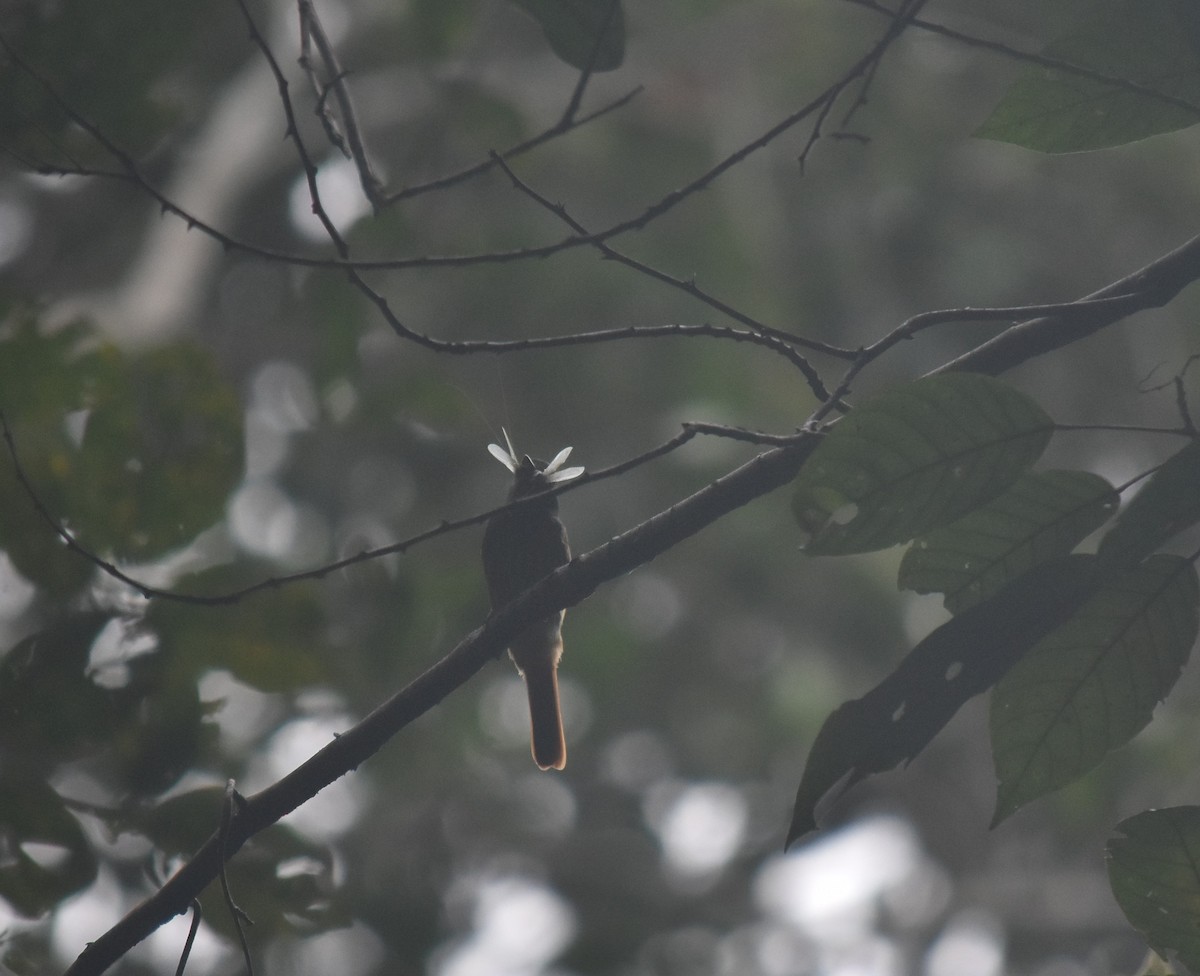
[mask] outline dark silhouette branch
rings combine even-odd
[[[312,81],[318,97],[317,112],[332,143],[354,162],[364,195],[377,215],[384,206],[383,187],[370,162],[357,117],[357,113],[346,82],[346,77],[333,46],[326,34],[311,0],[297,0],[301,27],[301,52],[300,63]],[[311,59],[309,41],[314,45],[324,65],[329,80],[325,84],[320,83]],[[336,97],[344,137],[328,110],[327,96],[330,92]]]
[[[631,258],[607,244],[599,241],[595,246],[605,257],[679,290],[738,321],[766,339],[776,340],[767,344],[799,368],[817,398],[822,401],[829,398],[821,379],[809,362],[792,347],[797,346],[842,358],[849,358],[854,355],[851,351],[812,340],[768,326],[710,295],[698,286],[695,281],[679,279],[636,259]],[[516,175],[505,161],[497,157],[496,161],[517,189],[579,233],[587,233],[586,228],[569,214],[564,205],[553,203]]]
[[[22,58],[1,34],[0,45],[18,67],[42,86],[63,111],[112,155],[132,181],[156,201],[162,209],[183,219],[189,227],[200,230],[228,249],[298,266],[360,271],[453,268],[465,268],[485,264],[501,264],[549,257],[562,251],[607,241],[623,234],[642,229],[711,185],[715,180],[804,121],[815,116],[821,117],[849,86],[872,70],[905,28],[908,20],[894,19],[880,39],[834,83],[815,98],[683,186],[672,191],[645,208],[641,213],[590,235],[572,235],[552,244],[502,251],[450,256],[427,256],[380,260],[351,260],[339,251],[339,258],[317,257],[283,252],[240,241],[178,207],[147,179],[131,156],[62,98],[47,77]],[[287,83],[258,28],[252,26],[252,37],[272,65],[281,96],[287,97]],[[294,139],[294,124],[289,123],[288,135]],[[41,172],[54,172],[54,167],[42,167]],[[488,168],[496,164],[489,159]]]
[[[820,433],[805,429],[784,445],[767,451],[685,499],[557,570],[467,636],[445,657],[408,686],[277,783],[248,799],[232,824],[227,844],[231,856],[248,838],[285,816],[321,789],[374,754],[395,733],[435,705],[480,670],[514,634],[554,609],[575,605],[602,584],[652,560],[726,514],[793,480],[820,441]],[[165,885],[84,950],[66,976],[97,976],[168,919],[186,910],[197,893],[218,876],[221,860],[221,841],[214,837]],[[968,369],[995,375],[1061,346],[1063,322],[1078,330],[1077,315],[1039,317],[1003,332],[1001,353],[990,350],[995,339],[934,372]],[[1200,274],[1200,241],[1199,237],[1139,271],[1088,297],[1093,300],[1142,293],[1141,302],[1161,304]],[[1102,303],[1094,316],[1082,316],[1090,326],[1079,338],[1124,317]]]
[[[617,578],[682,542],[720,517],[791,481],[820,440],[819,434],[802,433],[788,446],[770,450],[632,529],[575,559],[530,589],[461,640],[453,650],[413,682],[272,786],[245,799],[224,836],[214,834],[170,880],[102,935],[88,945],[67,971],[67,976],[98,976],[167,920],[188,909],[196,895],[219,876],[223,857],[233,856],[249,838],[273,824],[374,754],[394,735],[467,681],[529,624],[557,608],[576,605],[604,582]]]
[[[216,594],[186,593],[154,586],[132,577],[79,542],[46,507],[24,468],[12,431],[4,414],[0,411],[0,432],[14,467],[14,474],[37,515],[68,548],[109,576],[130,587],[143,597],[207,607],[228,606],[260,592],[307,580],[321,579],[333,573],[361,563],[391,555],[402,555],[418,545],[432,539],[482,523],[513,505],[508,504],[477,514],[453,520],[443,520],[437,525],[398,542],[366,550],[312,569],[282,576],[270,577],[238,589]],[[560,493],[624,474],[680,448],[698,434],[729,436],[727,427],[718,429],[713,425],[685,423],[681,432],[666,442],[626,460],[555,487],[530,499]],[[766,439],[759,443],[778,443]]]
[[[1013,60],[1101,83],[1110,87],[1188,111],[1200,118],[1200,105],[1120,76],[1111,75],[1074,63],[1036,53],[1022,51],[1009,45],[956,30],[937,23],[913,17],[906,22],[914,28],[945,37],[972,48],[989,51]],[[846,0],[844,1],[891,18],[902,16],[876,0]]]
[[[1167,254],[1156,259],[1137,271],[1083,297],[1080,301],[1083,310],[1041,316],[1016,324],[985,343],[932,371],[937,374],[954,370],[976,372],[998,375],[1028,360],[1071,344],[1089,336],[1137,311],[1164,306],[1176,297],[1183,288],[1200,278],[1200,235]]]
[[[237,0],[237,5],[249,29],[251,40],[260,50],[275,81],[286,122],[285,134],[295,147],[298,159],[304,173],[313,213],[321,223],[328,237],[340,256],[345,260],[349,255],[349,248],[323,206],[317,181],[318,171],[300,133],[290,93],[290,86],[264,35],[260,31],[244,0]]]
[[[620,97],[567,123],[561,121],[537,135],[511,147],[500,154],[504,159],[515,159],[563,135],[623,107],[643,91],[643,87],[639,85]],[[468,168],[421,184],[415,184],[385,197],[386,205],[435,191],[439,191],[458,185],[492,170],[495,166],[494,160],[490,157]]]

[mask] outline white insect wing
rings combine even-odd
[[[582,466],[575,466],[551,473],[547,480],[555,484],[574,479],[584,474],[586,469]]]
[[[488,452],[503,464],[511,472],[515,473],[517,465],[511,454],[495,443],[488,444]]]
[[[562,449],[544,469],[544,473],[548,475],[554,473],[566,461],[573,448],[568,446]]]
[[[560,466],[565,462],[572,451],[572,447],[568,446],[560,451],[546,467],[543,472],[548,482],[552,484],[561,483],[578,477],[584,473],[584,467],[578,466],[559,470]]]

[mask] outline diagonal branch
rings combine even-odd
[[[789,360],[802,372],[818,400],[828,400],[828,394],[820,377],[812,366],[793,346],[797,346],[844,358],[851,358],[851,352],[768,326],[709,294],[699,287],[694,280],[682,280],[629,256],[602,242],[598,242],[595,246],[605,257],[688,294],[746,326],[765,339],[772,340],[768,345]],[[504,160],[496,157],[497,162],[516,188],[579,233],[587,233],[586,228],[570,215],[563,205],[553,203],[514,173]]]
[[[326,33],[311,0],[298,0],[302,42],[301,65],[309,74],[318,90],[318,114],[332,139],[354,162],[363,192],[376,214],[383,208],[383,185],[372,168],[358,122],[357,113],[335,50]],[[314,43],[330,79],[322,87],[312,66],[308,46],[310,40]],[[331,91],[336,99],[345,135],[343,140],[326,108],[326,94]]]
[[[914,28],[948,38],[967,46],[996,53],[1017,61],[1097,82],[1168,105],[1182,109],[1200,117],[1200,104],[1176,96],[1122,77],[1105,73],[1085,66],[1041,54],[1022,51],[1010,45],[958,31],[938,23],[914,17],[907,22]],[[847,0],[845,1],[891,18],[902,16],[876,0]]]
[[[767,451],[685,499],[557,570],[467,636],[445,657],[408,686],[277,783],[248,799],[227,841],[229,853],[375,753],[392,736],[477,673],[517,633],[548,612],[580,602],[603,583],[643,565],[726,514],[793,480],[820,441],[820,435],[805,430],[786,445]],[[214,837],[154,895],[136,907],[115,926],[87,946],[67,972],[67,976],[97,976],[172,916],[186,911],[193,897],[220,873],[221,843]],[[1115,311],[1101,303],[1095,316],[1084,316],[1087,328],[1081,327],[1076,315],[1038,317],[1020,325],[935,371],[970,370],[995,374],[1064,345],[1071,329],[1078,339],[1124,317],[1130,310]],[[1196,238],[1137,272],[1094,293],[1089,300],[1139,294],[1144,307],[1163,304],[1200,274],[1200,239]]]
[[[195,896],[219,876],[223,855],[232,856],[248,839],[274,823],[377,752],[393,735],[445,698],[500,653],[512,637],[552,610],[577,604],[604,582],[617,578],[682,542],[720,517],[791,481],[820,440],[819,434],[803,433],[790,445],[770,450],[632,529],[575,559],[530,589],[461,640],[453,650],[412,683],[272,786],[246,799],[224,840],[214,835],[163,887],[128,913],[122,920],[88,945],[67,971],[67,976],[97,976],[168,920],[187,910]]]
[[[1034,318],[1017,324],[952,361],[937,368],[932,372],[969,371],[998,375],[1028,360],[1071,344],[1089,336],[1137,311],[1165,306],[1187,286],[1200,279],[1200,235],[1138,270],[1080,299],[1087,307],[1082,312],[1060,313]]]

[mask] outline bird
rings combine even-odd
[[[485,527],[482,551],[484,572],[493,612],[502,608],[571,558],[566,530],[559,518],[557,499],[553,494],[524,505],[510,504],[545,491],[552,486],[578,477],[586,470],[582,467],[562,467],[573,449],[564,447],[549,463],[516,453],[506,431],[502,427],[506,448],[492,442],[487,450],[513,474],[514,480],[508,496],[510,506],[494,514]],[[532,757],[541,770],[565,768],[566,758],[556,671],[563,652],[561,629],[565,611],[560,610],[535,622],[512,639],[507,651],[525,681],[530,713]]]

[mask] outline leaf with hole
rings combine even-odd
[[[832,428],[807,462],[797,480],[792,509],[800,525],[810,536],[806,551],[815,555],[847,554],[885,548],[950,523],[1001,494],[1018,479],[1043,452],[1054,428],[1051,420],[1033,400],[990,377],[963,373],[924,378],[890,391],[855,409]]]
[[[1070,621],[1038,643],[996,687],[991,701],[991,729],[993,756],[999,784],[994,824],[1035,798],[1064,786],[1096,765],[1109,751],[1129,740],[1149,722],[1153,709],[1169,692],[1187,659],[1197,634],[1200,598],[1195,569],[1187,559],[1159,554],[1121,577],[1107,580]]]
[[[1135,564],[1185,529],[1200,521],[1200,441],[1193,441],[1171,457],[1153,474],[1148,482],[1119,515],[1116,523],[1103,539],[1098,553],[1107,570],[1116,571]]]
[[[1094,556],[1072,555],[1041,564],[1000,591],[993,599],[965,610],[922,640],[886,679],[861,698],[842,704],[824,723],[811,750],[797,793],[787,844],[816,828],[816,806],[827,797],[835,795],[871,773],[883,771],[915,757],[968,699],[992,687],[1033,644],[1066,619],[1093,590]]]
[[[1118,495],[1105,479],[1085,471],[1051,471],[1026,473],[1007,492],[951,524],[917,539],[904,555],[899,572],[898,587],[922,593],[945,593],[944,606],[954,614],[991,597],[1010,581],[1042,562],[1067,553],[1104,522],[1118,506]]]

